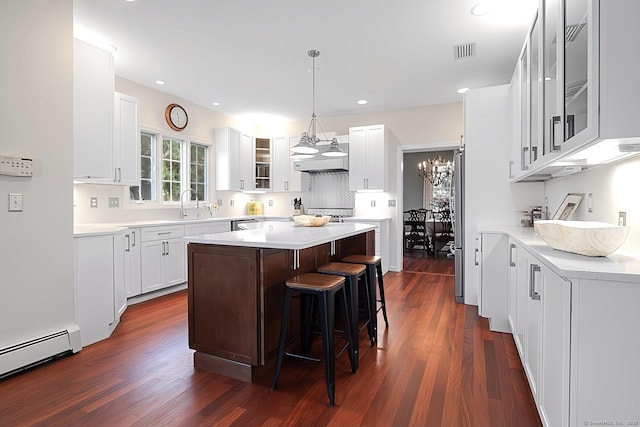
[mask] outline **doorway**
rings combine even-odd
[[[405,230],[404,224],[405,212],[411,209],[430,209],[435,202],[433,193],[425,190],[425,179],[418,174],[418,162],[435,157],[436,153],[444,158],[448,156],[452,159],[454,150],[459,148],[459,142],[445,142],[436,144],[407,145],[398,147],[398,173],[397,180],[398,196],[397,218],[400,219],[397,229],[397,252],[399,256],[396,262],[404,269],[411,269],[416,268],[429,269],[429,264],[438,261],[453,263],[453,257],[446,258],[446,253],[439,252],[444,246],[441,241],[437,242],[436,249],[436,258],[431,251],[428,256],[421,251],[406,251]],[[448,197],[454,198],[450,189]],[[438,199],[439,194],[435,194]]]

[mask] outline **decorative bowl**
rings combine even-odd
[[[588,256],[607,256],[619,248],[625,240],[629,232],[629,227],[615,225],[603,222],[587,221],[545,220],[534,221],[534,227],[538,235],[550,246],[555,249]]]
[[[320,217],[312,215],[297,215],[292,217],[295,223],[306,227],[319,227],[323,226],[329,222],[332,216],[320,216]]]

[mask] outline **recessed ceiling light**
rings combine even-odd
[[[165,81],[163,80],[157,80],[156,79],[155,84],[160,85],[164,85],[165,83]]]
[[[365,105],[369,102],[368,101],[364,99],[361,99],[357,101],[357,104],[361,105]]]
[[[218,102],[212,102],[212,105],[214,106],[218,106],[221,104]]]
[[[493,6],[490,2],[484,1],[485,2],[481,2],[477,3],[471,8],[470,13],[475,16],[481,16],[485,15],[489,13],[493,10]]]
[[[470,89],[466,87],[464,87],[459,89],[458,88],[457,93],[462,94],[463,94],[469,91]]]

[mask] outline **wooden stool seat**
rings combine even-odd
[[[364,283],[366,307],[366,311],[367,318],[364,325],[367,329],[371,346],[375,346],[377,334],[374,321],[375,295],[372,300],[372,289],[371,285],[367,280],[365,265],[339,262],[330,262],[317,268],[317,272],[332,275],[338,275],[343,276],[346,280],[345,285],[345,289],[348,296],[347,301],[351,315],[352,329],[354,332],[354,349],[358,357],[359,354],[358,329],[359,312],[358,281],[361,277]]]
[[[389,326],[387,315],[385,299],[381,258],[380,256],[370,255],[353,254],[345,257],[340,260],[344,263],[353,263],[366,265],[367,271],[367,279],[371,285],[375,295],[375,287],[372,285],[377,272],[378,291],[380,298],[376,299],[374,295],[374,309],[375,313],[382,310],[387,329]],[[376,308],[377,302],[381,303],[380,307]]]
[[[344,284],[345,280],[344,277],[337,276],[333,277],[325,274],[313,273],[306,273],[295,277],[294,277],[286,281],[286,286],[295,289],[305,289],[322,291],[323,290],[331,290]]]
[[[340,301],[345,318],[346,328],[345,335],[352,372],[357,372],[357,358],[353,344],[355,335],[350,325],[351,325],[345,289],[345,277],[315,273],[304,273],[289,279],[285,283],[285,293],[276,366],[271,388],[275,390],[282,365],[284,355],[306,360],[320,361],[320,359],[311,358],[303,347],[304,354],[297,354],[285,352],[285,345],[292,300],[294,292],[304,297],[316,297],[319,308],[320,325],[323,347],[323,354],[322,361],[324,366],[326,387],[330,406],[335,406],[335,360],[334,339],[333,335],[335,323],[335,312],[334,307],[336,295],[340,295]],[[303,340],[308,338],[303,336]]]

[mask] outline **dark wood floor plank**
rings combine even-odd
[[[453,260],[442,257],[434,258],[416,253],[405,256],[405,271],[385,275],[385,287],[390,327],[386,329],[380,312],[377,347],[368,347],[366,331],[361,331],[360,369],[353,375],[345,354],[336,361],[336,407],[328,407],[322,365],[286,359],[276,391],[271,390],[268,375],[256,384],[249,384],[194,368],[192,351],[188,349],[186,292],[182,291],[129,307],[111,338],[85,348],[79,353],[0,381],[0,426],[54,425],[75,426],[111,425],[116,426],[202,426],[217,425],[240,426],[359,426],[539,426],[540,422],[511,335],[490,332],[486,320],[477,316],[477,307],[456,304],[453,294]]]

